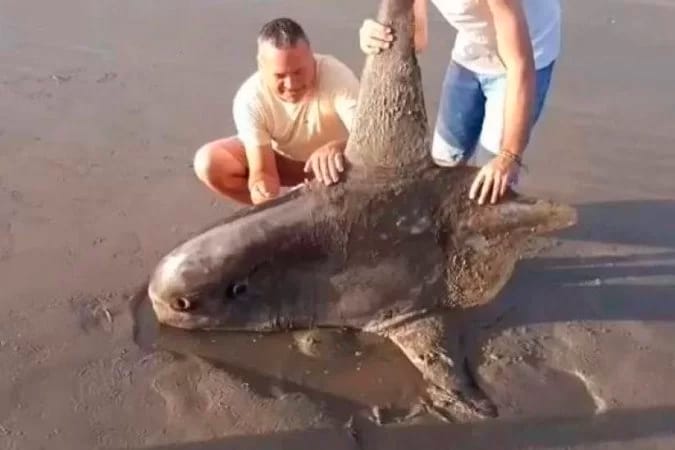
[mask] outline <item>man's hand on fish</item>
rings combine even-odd
[[[306,163],[304,169],[305,173],[313,172],[314,176],[321,182],[328,186],[337,183],[340,179],[340,175],[344,170],[344,158],[343,153],[345,146],[345,142],[332,141],[316,150],[309,158]]]

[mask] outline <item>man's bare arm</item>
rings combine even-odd
[[[507,83],[504,116],[504,125],[501,146],[501,150],[520,156],[524,150],[529,139],[530,124],[532,115],[535,89],[535,69],[531,41],[525,16],[520,0],[487,0],[491,12],[495,23],[498,53],[506,68]]]
[[[413,10],[414,16],[414,24],[415,28],[414,33],[414,44],[416,52],[422,52],[427,48],[428,42],[428,21],[427,0],[414,0]]]
[[[480,205],[488,201],[494,204],[502,196],[517,170],[515,166],[526,147],[529,137],[535,90],[535,74],[531,40],[524,12],[520,0],[487,0],[495,24],[498,53],[506,68],[506,77],[507,81],[503,127],[498,157],[493,159],[480,170],[471,187],[469,194],[471,199],[477,198]]]
[[[246,154],[249,170],[248,186],[251,193],[251,197],[254,204],[262,203],[264,201],[277,196],[280,188],[280,182],[275,158],[274,151],[269,144],[264,146],[252,146],[246,147]]]

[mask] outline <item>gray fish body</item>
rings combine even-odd
[[[429,136],[419,71],[412,46],[412,0],[383,0],[377,20],[393,25],[397,38],[391,50],[366,59],[356,120],[345,153],[348,165],[344,182],[328,188],[314,181],[264,205],[244,209],[215,227],[183,243],[159,262],[147,289],[159,322],[178,328],[265,331],[319,327],[346,327],[376,332],[394,341],[429,382],[429,407],[456,421],[495,416],[497,409],[476,386],[464,367],[464,356],[457,331],[446,324],[447,314],[460,318],[463,310],[492,300],[508,280],[527,239],[534,234],[555,231],[573,224],[577,216],[571,208],[550,202],[526,198],[510,191],[497,205],[480,206],[468,199],[469,187],[477,172],[473,167],[435,168],[429,155]]]

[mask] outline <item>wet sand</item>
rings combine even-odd
[[[255,449],[308,448],[345,449],[446,448],[451,444],[464,449],[670,449],[675,447],[675,349],[675,155],[675,97],[672,93],[675,3],[665,0],[564,2],[565,26],[564,57],[559,61],[549,105],[529,151],[523,190],[569,202],[579,207],[580,225],[557,236],[553,248],[523,262],[495,304],[475,312],[470,342],[479,381],[499,406],[502,418],[487,423],[444,425],[425,419],[410,424],[376,428],[366,420],[374,406],[408,406],[421,389],[418,375],[394,347],[370,337],[348,337],[344,348],[324,359],[300,355],[289,336],[233,336],[160,332],[133,298],[159,257],[181,240],[234,209],[199,186],[190,168],[193,151],[206,141],[232,133],[231,99],[240,82],[254,69],[255,34],[263,20],[288,14],[304,24],[317,51],[336,54],[360,74],[363,58],[356,47],[359,20],[375,11],[376,2],[337,2],[214,0],[193,1],[63,0],[55,4],[22,0],[0,0],[0,306],[0,448],[8,450],[50,448]],[[428,108],[433,121],[452,34],[434,10],[429,52],[421,57]],[[342,428],[353,414],[353,427]]]

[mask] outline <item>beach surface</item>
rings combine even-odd
[[[377,427],[367,417],[410,407],[423,388],[419,375],[395,347],[372,336],[325,334],[323,356],[312,358],[298,352],[293,335],[193,333],[159,329],[142,294],[143,284],[159,259],[179,242],[236,209],[198,184],[191,167],[194,151],[207,141],[233,134],[232,97],[243,80],[255,70],[255,37],[262,23],[277,16],[292,16],[306,28],[316,52],[335,54],[360,75],[364,59],[357,42],[359,23],[378,9],[375,1],[149,0],[0,0],[0,423],[1,450],[125,448],[138,449],[413,449],[675,449],[675,95],[673,91],[675,2],[671,0],[564,0],[564,41],[546,110],[528,151],[521,191],[573,204],[579,211],[579,225],[554,236],[546,252],[523,260],[495,303],[476,313],[469,344],[476,349],[478,381],[499,406],[501,418],[474,424],[443,424],[426,417],[409,423]],[[453,34],[433,7],[429,50],[420,57],[429,117],[433,123]]]

